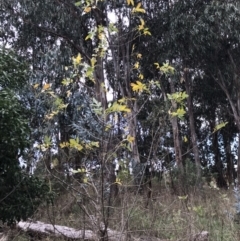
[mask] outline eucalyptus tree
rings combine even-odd
[[[238,124],[239,120],[238,107],[238,82],[237,80],[238,76],[237,72],[238,60],[239,30],[239,5],[237,1],[226,2],[218,1],[213,1],[205,5],[204,10],[197,20],[198,21],[191,21],[192,25],[189,37],[191,37],[189,44],[190,48],[189,49],[196,60],[197,66],[202,72],[202,76],[210,81],[215,81],[215,84],[219,85],[224,95],[228,102],[235,120],[236,126],[239,130]],[[224,118],[219,112],[217,115],[217,109],[215,109],[215,124],[219,124],[220,120],[226,121],[226,114]],[[219,140],[214,142],[218,144]],[[217,96],[215,98],[217,101]]]
[[[237,1],[226,2],[218,1],[175,1],[172,3],[169,1],[146,1],[146,11],[149,12],[144,19],[149,27],[153,37],[147,40],[143,37],[138,38],[136,42],[136,47],[140,49],[144,46],[148,46],[148,50],[143,55],[143,63],[144,75],[148,80],[160,78],[153,66],[147,68],[148,63],[162,63],[168,60],[171,64],[173,63],[178,74],[178,82],[175,82],[174,87],[178,90],[186,90],[188,95],[187,108],[187,114],[189,117],[190,138],[192,145],[195,163],[197,164],[198,176],[201,176],[201,165],[204,164],[203,158],[199,151],[202,142],[208,135],[204,137],[200,134],[201,123],[209,121],[213,123],[208,134],[212,133],[214,129],[214,125],[218,125],[221,121],[226,122],[229,117],[218,111],[219,108],[227,112],[227,106],[230,104],[237,125],[238,121],[237,100],[238,87],[237,89],[237,66],[238,41],[239,7]],[[165,78],[161,83],[162,90],[171,94],[171,83],[168,83],[169,78]],[[202,92],[201,83],[204,83],[212,89]],[[213,96],[222,96],[222,98],[215,98],[214,102],[209,97],[209,93]],[[211,116],[210,112],[214,113],[218,112],[217,116]],[[200,109],[210,114],[208,115],[203,112],[199,113]],[[203,106],[207,107],[208,110],[204,110]],[[209,117],[214,119],[208,121]],[[216,86],[220,86],[221,90]],[[229,104],[225,100],[228,99]],[[216,102],[216,108],[214,108]]]
[[[128,116],[130,135],[136,139],[136,117],[138,110],[136,102],[132,99],[133,95],[130,83],[134,81],[135,76],[130,74],[133,67],[132,49],[133,45],[132,41],[137,33],[136,29],[139,17],[134,17],[131,6],[133,2],[125,1],[120,3],[105,1],[77,1],[45,1],[37,2],[27,1],[21,2],[12,0],[2,5],[3,15],[2,13],[3,23],[7,24],[16,31],[17,35],[15,39],[12,39],[11,33],[4,27],[4,39],[11,39],[13,47],[25,55],[29,56],[29,60],[32,65],[34,75],[32,84],[37,84],[40,89],[48,82],[55,91],[61,91],[61,83],[64,77],[65,68],[62,66],[68,66],[72,56],[79,54],[88,65],[83,71],[88,72],[94,66],[94,72],[85,79],[84,87],[86,91],[84,95],[88,95],[95,98],[102,105],[103,109],[107,109],[107,100],[106,89],[112,89],[114,99],[118,99],[125,98],[133,111]],[[59,114],[59,131],[64,132],[72,122],[71,113],[75,111],[69,105],[65,113],[68,117]],[[134,140],[132,146],[134,159],[139,163],[139,157],[137,144]],[[74,132],[61,133],[61,137],[68,136],[61,141],[66,141]],[[140,6],[135,9],[136,15],[141,15],[144,11]],[[113,64],[109,71],[107,67],[110,58]],[[110,13],[115,15],[114,23],[109,17]],[[62,100],[66,99],[66,96],[61,96]],[[142,25],[141,32],[146,28]],[[75,81],[75,88],[79,88]],[[76,76],[75,80],[79,81]]]

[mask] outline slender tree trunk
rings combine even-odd
[[[239,141],[238,146],[238,153],[237,168],[237,184],[240,188],[240,133],[238,133],[238,143]]]
[[[132,156],[134,160],[136,163],[140,163],[139,153],[138,149],[137,140],[137,118],[136,118],[138,110],[137,104],[138,103],[134,102],[132,104],[132,112],[128,114],[128,117],[127,122],[128,120],[129,133],[134,139],[131,144],[132,154]]]
[[[132,157],[135,163],[140,163],[137,140],[137,122],[138,106],[136,101],[132,100],[133,95],[132,94],[131,83],[131,79],[130,75],[132,70],[131,63],[131,48],[132,44],[131,42],[133,39],[132,33],[127,34],[123,32],[120,26],[118,34],[118,41],[116,44],[115,40],[110,37],[111,41],[110,47],[111,49],[114,66],[115,77],[117,85],[115,86],[121,94],[121,97],[128,99],[128,106],[132,112],[127,114],[127,120],[129,132],[129,135],[134,138],[131,144],[132,153]],[[114,46],[114,43],[119,46],[116,50],[111,46]],[[120,64],[123,66],[121,68]]]
[[[238,153],[237,168],[237,178],[238,182],[237,183],[240,188],[240,88],[238,88],[238,92],[237,96],[238,96],[237,104],[237,108],[238,116],[236,118],[238,119],[236,120],[237,124],[239,133],[238,134]]]
[[[214,172],[218,173],[217,174],[216,183],[217,181],[217,186],[221,188],[226,188],[227,186],[226,180],[224,179],[223,172],[223,166],[220,154],[218,140],[218,132],[214,132],[212,136],[213,139],[212,140],[213,149],[215,162],[215,168]],[[213,122],[211,126],[213,130],[216,125],[215,124],[215,117],[214,120],[214,124]]]
[[[220,70],[218,72],[218,78],[214,78],[216,82],[217,82],[224,92],[225,93],[231,107],[236,125],[238,129],[238,137],[239,141],[238,146],[238,151],[237,170],[237,181],[238,181],[237,185],[240,186],[240,90],[239,79],[237,73],[237,71],[235,75],[234,80],[237,98],[237,101],[235,102],[232,98],[225,83],[225,80]],[[233,66],[235,65],[233,61]]]
[[[179,130],[177,117],[170,117],[171,122],[172,126],[173,134],[174,147],[175,151],[175,157],[177,166],[182,174],[183,174],[183,168],[182,155],[180,139],[179,134]],[[170,82],[171,93],[176,93],[175,88],[173,83],[171,79]],[[174,111],[177,110],[177,104],[173,99],[172,102],[172,106]]]
[[[234,183],[235,183],[234,178],[234,174],[233,157],[231,151],[231,147],[230,143],[231,145],[229,138],[227,138],[225,145],[225,150],[227,162],[227,175],[229,187]]]
[[[102,57],[98,56],[95,70],[95,90],[95,94],[96,98],[101,104],[103,109],[105,110],[107,107],[107,99],[106,92],[104,88],[105,82],[104,83],[103,61]]]
[[[200,183],[201,173],[201,164],[199,155],[199,151],[197,142],[197,138],[195,126],[193,111],[193,107],[191,91],[191,85],[189,77],[190,77],[188,72],[186,70],[185,73],[185,81],[186,93],[188,94],[187,103],[189,119],[190,125],[191,139],[194,156],[197,172],[197,182]]]
[[[232,184],[236,185],[235,184],[235,174],[233,162],[233,155],[231,152],[231,135],[229,135],[231,129],[235,127],[232,126],[235,125],[231,122],[225,127],[226,129],[226,131],[222,132],[224,146],[226,162],[227,164],[227,168],[226,172],[227,180],[229,188],[233,187]]]

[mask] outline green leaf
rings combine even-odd
[[[80,168],[76,170],[72,170],[72,171],[74,174],[79,173],[86,173],[86,169],[82,168],[81,170]]]
[[[117,27],[112,23],[110,23],[108,27],[110,34],[113,33],[117,33],[118,31]]]
[[[47,148],[51,146],[51,137],[49,136],[44,136],[44,144],[46,148]]]
[[[75,6],[79,7],[82,3],[80,2],[82,1],[79,1],[75,3]]]
[[[229,122],[223,122],[219,124],[214,127],[214,129],[213,133],[214,133],[219,130],[226,126],[228,123]]]
[[[161,68],[160,66],[160,71],[164,73],[164,74],[173,75],[175,70],[172,66],[169,65],[169,63],[165,63]]]
[[[176,101],[176,102],[181,104],[183,101],[184,100],[187,98],[188,98],[188,96],[185,91],[181,92],[176,92],[172,94],[167,94],[167,96],[169,100],[173,100]]]

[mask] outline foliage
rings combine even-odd
[[[37,178],[30,175],[24,171],[22,167],[24,160],[20,159],[29,146],[30,140],[30,132],[28,116],[29,113],[25,106],[22,105],[19,100],[19,96],[15,92],[23,82],[26,70],[21,69],[23,65],[19,62],[16,60],[16,56],[4,53],[0,58],[3,64],[5,58],[9,65],[9,69],[5,68],[4,72],[1,72],[1,82],[5,83],[1,86],[0,95],[0,161],[0,211],[1,215],[0,219],[4,222],[11,224],[21,219],[25,219],[33,214],[38,206],[43,200],[48,188],[42,181]],[[22,83],[17,82],[20,79]],[[19,70],[17,64],[19,63]]]
[[[128,188],[144,171],[144,162],[161,159],[163,165],[172,175],[172,184],[177,186],[181,177],[185,178],[185,191],[190,192],[197,182],[201,180],[196,174],[203,169],[216,174],[217,178],[228,179],[229,187],[236,178],[236,170],[237,136],[240,128],[239,117],[239,37],[240,22],[239,5],[237,1],[180,1],[148,0],[139,2],[132,0],[117,1],[69,0],[52,1],[44,0],[37,2],[27,0],[23,2],[12,0],[2,3],[3,41],[8,41],[30,64],[32,72],[24,96],[19,94],[24,82],[24,61],[19,61],[7,55],[5,61],[0,60],[0,85],[6,100],[5,108],[10,107],[14,122],[8,120],[9,118],[4,111],[5,125],[3,131],[4,135],[11,130],[21,134],[22,140],[15,133],[11,140],[18,149],[11,153],[21,155],[31,144],[31,150],[28,154],[41,156],[42,162],[38,169],[49,182],[53,180],[67,190],[77,199],[84,196],[86,203],[77,204],[84,210],[84,215],[96,213],[107,229],[110,210],[117,202],[117,198],[113,197],[114,189],[129,195]],[[160,222],[158,228],[165,223],[172,227],[181,226],[181,221],[190,217],[197,221],[199,226],[209,218],[216,227],[221,222],[220,218],[214,221],[208,214],[203,205],[198,203],[191,208],[192,214],[185,217],[183,213],[190,209],[180,210],[176,208],[170,211],[170,216]],[[130,176],[125,165],[123,172],[117,178],[114,171],[114,160],[122,157],[135,161],[134,178]],[[136,212],[140,215],[133,216],[136,226],[142,226],[135,219],[139,216],[140,222],[150,228],[151,216],[146,218],[141,208],[136,207]],[[88,172],[97,161],[100,170],[97,175]],[[25,101],[25,107],[31,110],[31,119],[25,108],[16,104]],[[168,231],[164,238],[177,238],[177,232],[173,235]],[[175,163],[184,171],[173,170],[170,164]],[[188,201],[187,192],[180,201],[184,206]],[[199,151],[199,161],[195,160],[197,147]],[[6,89],[6,84],[13,89],[14,93]],[[128,204],[121,208],[123,215]],[[37,151],[32,144],[40,146]],[[18,34],[11,34],[11,28]],[[33,131],[30,137],[29,126]],[[82,178],[77,178],[77,174],[81,174]],[[13,162],[18,162],[16,156]],[[13,69],[18,71],[7,71]]]

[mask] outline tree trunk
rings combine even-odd
[[[223,166],[220,154],[218,140],[218,132],[214,132],[212,136],[213,139],[212,140],[213,150],[215,162],[215,167],[214,171],[217,175],[216,179],[217,185],[218,187],[223,188],[227,188],[227,184],[225,178],[224,180],[223,171]],[[211,127],[213,130],[216,125],[215,126],[215,121],[214,123],[212,123]]]
[[[193,111],[193,107],[191,91],[191,85],[189,77],[190,77],[188,71],[185,71],[185,81],[186,93],[188,94],[187,103],[189,119],[190,125],[191,139],[194,156],[197,172],[197,183],[200,184],[201,172],[201,164],[199,155],[199,151],[197,142],[197,138],[195,126]]]
[[[228,53],[234,69],[234,76],[233,80],[235,85],[234,86],[235,93],[237,97],[237,101],[234,101],[232,97],[235,95],[230,95],[230,94],[226,85],[225,82],[226,81],[223,76],[220,69],[218,71],[218,78],[216,78],[213,76],[214,79],[219,85],[223,91],[225,93],[231,107],[233,114],[234,119],[239,132],[238,137],[239,141],[238,146],[238,151],[237,170],[237,176],[238,186],[240,186],[240,89],[239,78],[239,74],[233,59],[230,53]]]
[[[138,110],[136,101],[132,103],[132,109],[131,113],[128,113],[128,119],[127,117],[129,131],[130,137],[131,135],[134,139],[131,144],[132,153],[132,157],[136,163],[140,163],[139,153],[138,149],[137,140],[137,129],[136,131],[137,125],[137,118],[136,118]]]
[[[133,37],[133,33],[126,34],[119,26],[118,38],[118,42],[116,44],[114,39],[110,37],[111,42],[110,46],[113,60],[115,77],[116,83],[115,87],[115,91],[120,92],[122,98],[126,98],[128,106],[132,112],[127,114],[127,120],[129,132],[129,135],[134,138],[132,142],[131,141],[132,158],[136,163],[140,163],[140,159],[138,150],[137,137],[137,122],[138,106],[136,101],[132,100],[133,96],[131,85],[131,73],[132,69],[131,62],[131,53],[132,55],[131,49]],[[118,46],[117,49],[113,48],[114,44]],[[123,67],[119,66],[122,65]]]
[[[240,188],[240,86],[238,89],[237,98],[238,96],[237,105],[237,110],[238,116],[235,118],[238,120],[236,120],[238,128],[239,133],[238,134],[238,153],[237,168],[237,181],[238,181],[237,183]],[[238,85],[239,87],[239,82]]]
[[[104,87],[105,85],[103,68],[103,58],[99,56],[97,56],[97,60],[94,75],[94,79],[96,83],[95,84],[95,93],[94,93],[98,102],[100,102],[103,109],[104,111],[107,107],[107,99],[106,92]]]
[[[172,126],[173,134],[174,147],[175,153],[175,157],[177,166],[179,169],[181,174],[183,174],[183,168],[182,155],[180,139],[179,134],[179,130],[177,117],[170,117],[171,122]],[[174,85],[172,81],[173,80],[170,80],[170,84],[171,92],[172,94],[176,92],[175,89]],[[177,103],[173,100],[171,100],[172,106],[174,111],[177,110]]]
[[[234,182],[235,185],[235,178],[234,169],[233,160],[233,156],[231,152],[231,139],[229,135],[228,136],[228,131],[225,132],[227,133],[223,133],[223,138],[224,144],[225,154],[227,165],[227,176],[228,186],[231,187]],[[226,127],[230,129],[232,127]]]

